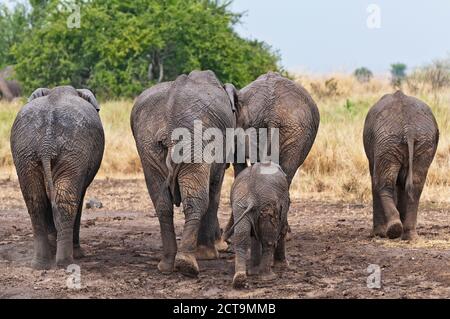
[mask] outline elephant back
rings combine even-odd
[[[173,83],[172,87],[169,91],[167,107],[167,117],[169,121],[169,132],[177,128],[186,128],[193,133],[194,121],[201,121],[203,128],[217,128],[225,132],[225,129],[234,127],[234,117],[228,96],[222,85],[212,71],[193,71],[191,74],[179,76]]]

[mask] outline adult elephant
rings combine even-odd
[[[102,159],[104,147],[104,136],[102,124],[98,114],[99,106],[93,94],[88,90],[77,90],[69,86],[61,86],[50,90],[45,88],[38,89],[30,96],[29,101],[19,112],[14,122],[11,133],[11,149],[22,193],[31,219],[34,236],[34,252],[33,267],[37,269],[49,269],[54,263],[54,250],[56,246],[56,264],[63,267],[74,262],[72,258],[82,255],[79,239],[80,222],[83,200],[87,188],[91,183],[99,168]]]
[[[428,170],[436,153],[439,137],[438,126],[430,108],[423,102],[413,97],[407,96],[398,90],[395,94],[384,95],[369,111],[365,122],[363,139],[365,151],[369,162],[369,168],[372,180],[373,206],[373,235],[382,237],[397,238],[401,236],[405,240],[411,240],[417,237],[416,226],[419,201],[425,182]]]
[[[212,71],[194,71],[187,75],[181,75],[175,81],[158,84],[145,91],[138,97],[131,114],[131,126],[143,167],[148,190],[159,220],[164,253],[157,268],[163,273],[170,273],[175,269],[188,276],[196,276],[199,271],[196,257],[214,258],[218,256],[214,243],[220,236],[217,215],[221,188],[226,164],[224,160],[210,162],[203,159],[202,154],[204,143],[200,137],[200,145],[196,145],[182,155],[185,161],[175,160],[174,155],[178,144],[173,141],[177,132],[184,131],[189,133],[188,140],[182,140],[185,146],[192,146],[190,138],[194,140],[195,122],[201,123],[203,129],[215,129],[219,131],[215,139],[221,138],[225,146],[225,129],[235,127],[235,115],[237,104],[237,92],[231,84],[222,85]],[[177,247],[173,221],[173,205],[179,206],[182,202],[185,216],[185,223],[180,247]]]
[[[318,130],[320,119],[318,108],[309,93],[301,86],[293,81],[273,72],[269,72],[239,91],[238,97],[241,109],[237,121],[237,126],[245,129],[254,128],[258,129],[263,128],[269,129],[274,128],[279,130],[279,164],[287,176],[289,186],[298,168],[302,165],[310,151],[315,139]],[[238,163],[235,167],[236,175],[246,168],[246,163]]]

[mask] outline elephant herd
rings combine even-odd
[[[160,224],[163,254],[157,268],[162,274],[177,271],[192,278],[199,274],[197,259],[218,259],[218,248],[231,238],[236,256],[233,286],[239,288],[245,286],[247,274],[273,279],[272,265],[286,265],[285,238],[288,229],[289,187],[296,172],[308,155],[318,131],[320,119],[318,108],[306,89],[277,73],[269,72],[239,91],[231,84],[222,84],[212,71],[194,71],[187,75],[181,75],[175,81],[158,84],[144,91],[136,100],[131,115],[131,127],[143,168],[147,187]],[[100,167],[105,144],[102,124],[98,113],[100,108],[93,93],[88,90],[77,90],[68,85],[49,89],[37,89],[17,115],[11,131],[11,149],[23,196],[31,219],[34,236],[34,255],[32,266],[37,269],[49,269],[55,265],[64,267],[83,255],[79,237],[81,214],[85,193]],[[384,96],[368,113],[364,129],[364,146],[369,162],[373,194],[373,235],[410,240],[417,237],[416,226],[418,204],[429,167],[436,152],[439,136],[437,125],[430,108],[424,102],[399,92]],[[239,146],[235,138],[230,161],[206,161],[200,154],[208,142],[200,138],[200,147],[192,140],[183,138],[182,152],[173,139],[180,128],[195,135],[195,122],[201,122],[203,131],[213,130],[216,138],[225,138],[228,129],[278,128],[278,164],[263,161],[259,155],[253,166],[248,164],[248,140]],[[220,227],[217,214],[225,171],[232,163],[236,179],[231,190],[232,215],[224,231]],[[177,245],[173,218],[175,206],[183,206],[185,220],[181,243]],[[246,148],[244,161],[238,161],[235,153],[238,146]],[[177,150],[186,161],[173,160]],[[251,256],[247,270],[248,249]]]

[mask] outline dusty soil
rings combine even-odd
[[[103,208],[84,210],[82,221],[81,240],[87,256],[77,261],[81,268],[81,290],[68,289],[66,282],[68,275],[64,270],[36,271],[30,268],[33,247],[30,221],[16,181],[0,181],[0,298],[267,298],[450,298],[450,207],[438,207],[431,203],[422,203],[418,231],[421,239],[414,243],[370,238],[371,220],[371,205],[307,201],[293,201],[289,217],[292,232],[287,247],[291,269],[277,272],[278,279],[271,282],[261,282],[256,278],[250,278],[248,289],[237,291],[232,289],[233,257],[232,253],[223,253],[218,261],[200,261],[201,273],[197,279],[188,279],[177,273],[165,276],[158,273],[156,266],[162,253],[158,222],[143,180],[95,180],[85,199],[98,198],[103,204]],[[371,263],[381,266],[382,289],[367,289],[367,268]],[[224,226],[230,213],[228,199],[223,196],[220,211],[220,223]],[[181,211],[177,208],[176,215],[177,235],[181,233],[183,218]]]

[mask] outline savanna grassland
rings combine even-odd
[[[294,180],[291,189],[291,197],[296,198],[308,198],[360,202],[367,202],[371,200],[370,180],[367,161],[363,148],[362,135],[365,116],[369,108],[383,95],[394,91],[387,79],[374,79],[368,83],[360,83],[352,77],[340,74],[323,77],[299,76],[295,79],[304,86],[313,96],[320,110],[321,119],[319,131],[314,145],[307,159]],[[143,178],[142,169],[130,128],[129,119],[133,104],[132,100],[102,102],[100,113],[105,130],[106,144],[102,165],[97,178]],[[425,90],[418,92],[409,92],[408,86],[404,85],[406,93],[413,94],[431,106],[440,128],[440,141],[436,157],[430,169],[422,200],[434,203],[450,203],[450,129],[450,89],[435,93]],[[9,147],[9,133],[13,120],[23,101],[17,100],[10,103],[0,102],[0,173],[2,178],[16,178]],[[226,193],[232,182],[232,178],[227,178],[223,189]]]
[[[131,100],[102,102],[100,112],[106,136],[106,148],[100,171],[86,195],[86,199],[95,198],[104,203],[102,208],[84,209],[81,225],[81,244],[87,256],[77,261],[81,268],[81,289],[71,290],[66,286],[67,275],[65,270],[36,271],[29,268],[33,252],[33,236],[29,217],[21,195],[9,148],[9,133],[13,120],[24,101],[0,104],[0,298],[450,298],[450,270],[447,263],[450,258],[450,95],[449,90],[433,93],[425,90],[413,93],[431,106],[439,124],[441,135],[438,151],[429,173],[420,208],[418,226],[419,240],[414,242],[374,238],[370,236],[372,225],[372,210],[369,172],[362,142],[362,131],[367,110],[384,94],[393,91],[387,80],[379,79],[363,84],[348,76],[338,74],[325,77],[300,76],[296,79],[310,91],[317,103],[321,114],[320,128],[312,151],[292,183],[289,222],[291,230],[286,246],[290,268],[276,271],[276,281],[266,282],[250,276],[248,289],[234,290],[231,285],[234,269],[234,255],[230,252],[221,253],[218,260],[199,262],[201,272],[197,279],[188,279],[177,273],[165,276],[158,273],[157,264],[162,254],[159,223],[147,192],[139,159],[129,125],[129,116],[133,104]],[[228,197],[233,173],[229,170],[224,184],[219,211],[220,225],[225,226],[231,213]],[[368,266],[373,264],[380,267],[382,281],[380,289],[368,289]],[[178,238],[182,233],[184,218],[180,208],[175,209],[175,228]]]

